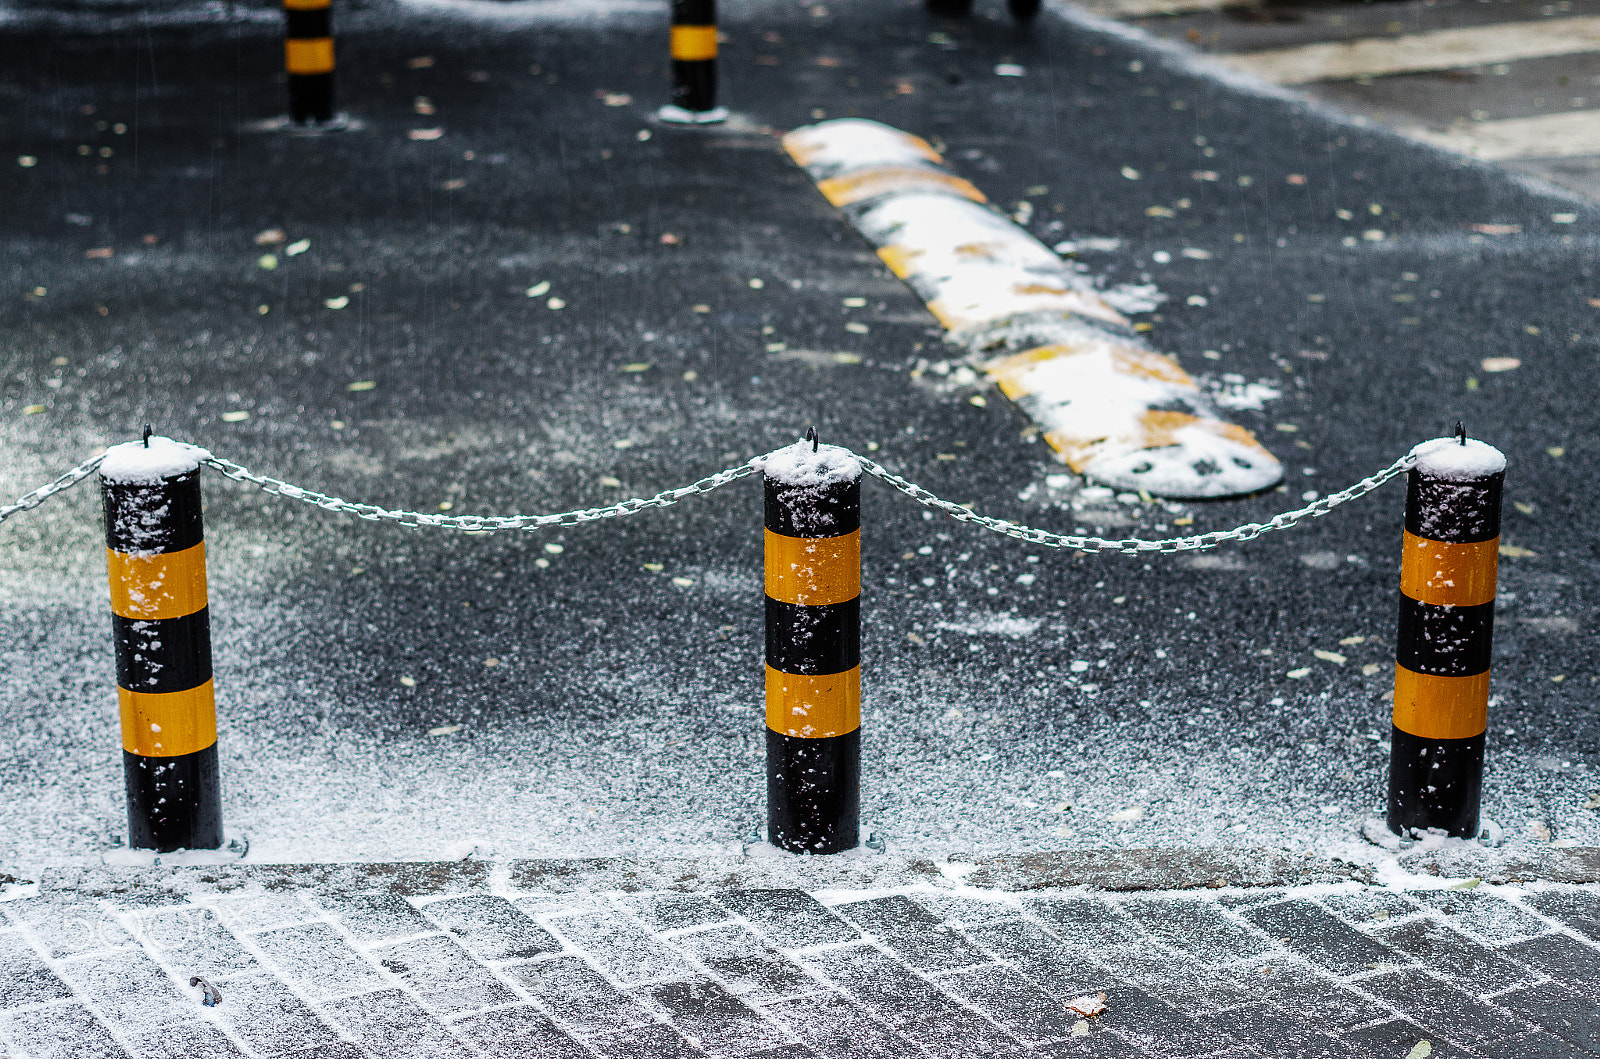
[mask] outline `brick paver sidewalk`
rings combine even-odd
[[[707,1055],[845,1059],[927,1056],[1157,1057],[1538,1057],[1600,1055],[1600,887],[1546,882],[1410,891],[1365,885],[1349,866],[1298,874],[1316,883],[1181,890],[975,889],[922,862],[878,861],[793,888],[732,865],[677,872],[545,863],[60,871],[0,905],[0,1050],[8,1059],[100,1056],[523,1057],[627,1059]],[[1067,1004],[1103,993],[1105,1012],[1084,1019]],[[196,977],[220,990],[220,1004],[204,1007]]]

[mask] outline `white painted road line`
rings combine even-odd
[[[1482,122],[1441,131],[1415,130],[1416,138],[1454,152],[1489,161],[1529,158],[1555,158],[1600,154],[1600,110],[1581,110],[1524,118]]]
[[[1544,57],[1600,51],[1600,17],[1572,17],[1444,30],[1386,38],[1368,38],[1347,42],[1313,44],[1291,48],[1217,56],[1228,67],[1280,84],[1302,84],[1318,81],[1442,70]]]

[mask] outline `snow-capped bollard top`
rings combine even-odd
[[[819,489],[858,480],[862,473],[861,464],[848,449],[830,445],[818,445],[814,452],[811,442],[803,440],[767,455],[753,459],[750,463],[768,478],[787,486],[803,489]]]
[[[129,442],[110,447],[98,469],[104,481],[115,484],[153,484],[198,469],[202,461],[212,456],[208,450],[160,436],[150,436],[147,447],[144,441]]]
[[[1453,481],[1477,481],[1505,471],[1507,464],[1504,454],[1492,446],[1480,441],[1467,439],[1464,444],[1458,436],[1425,441],[1413,448],[1412,453],[1417,459],[1415,470],[1428,477]]]

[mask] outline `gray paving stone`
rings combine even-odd
[[[471,1050],[412,999],[400,990],[390,989],[330,1001],[321,1006],[332,1022],[367,1049],[387,1059],[469,1059]]]
[[[1371,888],[1348,893],[1334,893],[1318,897],[1318,903],[1338,917],[1361,929],[1421,912],[1423,908],[1412,895],[1381,888]]]
[[[336,917],[358,944],[366,946],[435,931],[436,925],[417,911],[403,895],[391,893],[364,894],[312,895],[315,903]]]
[[[302,1051],[312,1047],[340,1043],[334,1031],[276,977],[264,972],[219,980],[214,983],[223,995],[223,1002],[214,1009],[215,1017],[225,1023],[233,1034],[253,1050],[269,1057]]]
[[[860,1002],[871,1008],[876,1015],[901,1035],[936,1056],[965,1055],[972,1051],[991,1052],[1016,1047],[1019,1042],[993,1023],[960,1004],[887,954],[865,944],[843,948],[819,950],[807,955],[806,961]]]
[[[590,1053],[579,1044],[556,1027],[546,1015],[527,1003],[516,1006],[496,1009],[469,1016],[451,1023],[451,1028],[457,1036],[486,1055],[506,1059],[590,1059]]]
[[[132,939],[117,921],[114,914],[92,899],[51,895],[10,902],[0,905],[0,912],[24,930],[53,959],[63,959],[91,951],[119,947],[131,943]]]
[[[1340,1039],[1363,1056],[1373,1059],[1406,1059],[1420,1042],[1427,1041],[1430,1045],[1429,1059],[1470,1059],[1470,1053],[1444,1040],[1437,1034],[1405,1019],[1396,1019],[1349,1031],[1340,1035]]]
[[[1508,900],[1484,889],[1427,891],[1413,895],[1415,900],[1445,915],[1454,927],[1496,945],[1501,945],[1543,934],[1550,929],[1544,920]]]
[[[653,1014],[631,997],[621,992],[599,973],[574,956],[506,966],[502,971],[573,1032],[585,1036],[617,1033],[655,1022]]]
[[[1401,970],[1363,979],[1359,987],[1439,1036],[1468,1048],[1530,1031],[1533,1027],[1509,1012],[1417,970]]]
[[[1543,1030],[1591,1052],[1600,1051],[1600,1005],[1553,982],[1548,982],[1537,985],[1524,987],[1492,997],[1494,1002],[1529,1020]]]
[[[1229,1034],[1215,1027],[1203,1024],[1172,1005],[1138,988],[1119,985],[1107,990],[1106,1012],[1095,1020],[1099,1028],[1112,1030],[1130,1039],[1150,1053],[1172,1059],[1208,1055],[1236,1045],[1238,1041]]]
[[[1481,1047],[1477,1051],[1487,1059],[1590,1059],[1595,1053],[1577,1048],[1570,1042],[1542,1031],[1536,1031],[1525,1035]]]
[[[1254,888],[1217,892],[1214,897],[1218,904],[1227,909],[1234,911],[1269,903],[1274,903],[1282,898],[1284,891],[1276,888]]]
[[[10,1012],[0,1011],[0,1042],[5,1042],[31,1059],[126,1059],[128,1053],[118,1044],[108,1028],[83,1006],[75,1003]]]
[[[932,974],[984,964],[989,958],[928,910],[903,896],[897,895],[836,906],[833,911],[866,933],[877,937],[884,946],[893,950],[898,957],[919,971]]]
[[[183,981],[194,975],[215,979],[247,973],[260,967],[256,960],[223,925],[211,910],[198,906],[162,909],[139,916],[135,921],[138,940],[154,951]]]
[[[1530,973],[1523,967],[1432,917],[1421,917],[1404,921],[1392,927],[1376,930],[1373,935],[1388,945],[1409,955],[1432,973],[1449,980],[1462,989],[1473,994],[1495,993],[1532,980]]]
[[[1109,1030],[1097,1030],[1084,1037],[1074,1038],[1044,1046],[1034,1053],[1042,1059],[1144,1059],[1152,1054],[1128,1040]]]
[[[1311,965],[1297,961],[1283,963],[1270,958],[1248,968],[1240,968],[1240,981],[1251,996],[1300,1013],[1312,1025],[1337,1031],[1344,1027],[1357,1026],[1385,1019],[1391,1014],[1375,1001],[1345,986]]]
[[[916,901],[946,922],[964,928],[1020,918],[1023,914],[1023,903],[1008,895],[996,895],[996,900],[982,900],[940,892],[917,894]]]
[[[818,1059],[817,1053],[805,1045],[801,1044],[789,1044],[755,1053],[752,1059]]]
[[[1365,1059],[1332,1035],[1346,1025],[1321,1026],[1298,1011],[1263,1001],[1259,1001],[1212,1014],[1199,1016],[1199,1021],[1236,1039],[1264,1054],[1292,1056],[1296,1059]]]
[[[1528,895],[1524,900],[1527,905],[1539,912],[1596,941],[1600,941],[1600,893],[1574,890],[1553,890]]]
[[[347,944],[329,924],[319,922],[271,930],[254,935],[251,939],[286,979],[307,996],[319,999],[378,989],[388,984],[376,968]]]
[[[394,943],[369,950],[369,954],[419,996],[427,1007],[446,1016],[514,1003],[519,997],[487,968],[476,962],[452,937],[433,935]]]
[[[1019,972],[1002,965],[990,964],[960,972],[939,976],[936,981],[938,985],[1006,1028],[1009,1033],[1030,1046],[1067,1037],[1080,1016],[1067,1010],[1065,1003],[1075,997],[1053,995],[1044,991]]]
[[[1270,939],[1243,924],[1212,902],[1201,900],[1131,898],[1120,901],[1123,912],[1151,936],[1205,964],[1218,965],[1237,962],[1263,953],[1275,947]]]
[[[636,992],[662,1009],[677,1032],[712,1056],[742,1056],[791,1042],[789,1037],[755,1010],[708,979],[701,979],[644,986]]]
[[[160,1024],[178,1023],[193,1018],[199,1003],[178,990],[164,971],[141,950],[120,949],[77,957],[58,965],[60,974],[100,1011],[103,1016],[118,1029],[141,1029]]]
[[[1103,990],[1118,981],[1112,973],[1080,952],[1067,950],[1060,940],[1038,924],[1023,920],[1012,920],[969,929],[966,934],[980,947],[995,957],[1010,963],[1050,993],[1070,998]]]
[[[740,923],[675,936],[671,943],[709,969],[726,984],[729,991],[751,1004],[761,1005],[822,991],[828,988]]]
[[[1600,949],[1566,934],[1554,933],[1507,945],[1501,950],[1504,954],[1541,974],[1562,982],[1594,999],[1600,999]]]
[[[63,999],[71,997],[71,990],[48,966],[17,930],[0,933],[0,1009],[11,1008]]]
[[[371,1059],[372,1054],[354,1043],[343,1041],[320,1045],[309,1049],[292,1053],[292,1059]]]
[[[1341,975],[1360,974],[1382,964],[1406,964],[1407,957],[1368,937],[1314,903],[1299,898],[1246,910],[1242,915],[1268,935],[1309,960]]]
[[[818,1055],[831,1059],[911,1059],[922,1054],[902,1037],[842,995],[830,992],[772,1005],[764,1009],[768,1016],[809,1045]]]
[[[692,976],[693,970],[675,951],[620,914],[608,911],[595,911],[552,917],[548,921],[552,929],[584,952],[587,957],[622,984],[627,985],[660,978]]]
[[[1096,952],[1096,957],[1103,961],[1114,977],[1133,984],[1181,1008],[1209,1010],[1240,1005],[1252,998],[1239,984],[1236,974],[1223,974],[1185,955],[1164,952],[1147,941],[1137,945],[1109,947]]]
[[[1027,902],[1028,911],[1037,917],[1052,931],[1073,947],[1090,952],[1107,945],[1135,945],[1141,941],[1142,934],[1134,922],[1103,898],[1088,896],[1034,898]]]
[[[245,1054],[216,1026],[207,1021],[197,1020],[165,1026],[133,1036],[130,1042],[133,1052],[143,1059],[245,1059]]]
[[[796,890],[747,889],[717,894],[720,903],[741,916],[784,948],[791,949],[846,942],[858,938],[860,933],[806,893]]]
[[[531,918],[503,898],[492,895],[468,895],[429,903],[421,909],[425,915],[443,927],[480,959],[499,961],[532,958],[543,954],[561,952],[561,942]]]
[[[667,894],[628,898],[622,902],[623,906],[650,929],[659,933],[727,922],[732,919],[732,913],[710,897],[696,894]]]
[[[623,1033],[590,1039],[586,1043],[602,1059],[703,1059],[705,1054],[692,1046],[685,1038],[665,1026],[652,1025]]]
[[[318,918],[319,912],[307,902],[299,892],[262,894],[218,899],[211,905],[223,923],[236,933],[247,934],[304,923]]]

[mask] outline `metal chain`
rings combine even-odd
[[[451,529],[469,532],[490,533],[500,530],[533,530],[551,526],[569,526],[636,513],[645,509],[670,506],[691,495],[707,493],[753,473],[755,469],[754,462],[725,470],[683,487],[665,491],[647,499],[630,499],[611,505],[552,514],[525,516],[458,516],[388,509],[373,505],[353,502],[293,485],[271,477],[255,474],[234,462],[214,456],[201,461],[232,479],[256,484],[266,492],[311,504],[325,510],[349,513],[371,521],[392,521],[404,526]]]
[[[1248,523],[1234,529],[1161,540],[1119,539],[1059,534],[977,514],[963,506],[947,501],[891,472],[869,458],[851,453],[865,471],[926,506],[955,518],[1010,537],[1046,547],[1090,551],[1114,551],[1126,554],[1201,551],[1232,541],[1248,541],[1264,533],[1292,528],[1304,519],[1321,517],[1339,506],[1360,497],[1409,469],[1417,460],[1410,452],[1383,470],[1342,491],[1317,500],[1300,509],[1280,514],[1264,523]],[[269,493],[308,503],[325,510],[348,513],[370,521],[392,521],[404,526],[450,529],[478,533],[578,525],[674,504],[689,496],[708,493],[755,472],[762,457],[645,499],[628,499],[612,505],[544,515],[520,516],[458,516],[390,509],[349,501],[255,473],[229,460],[209,455],[203,462],[231,479],[254,484]],[[92,474],[105,457],[99,454],[0,511],[0,523],[17,512],[34,507]]]
[[[23,510],[34,508],[50,497],[71,487],[91,475],[104,459],[104,454],[100,454],[86,460],[48,484],[25,495],[12,504],[4,507],[0,507],[0,523]]]
[[[1280,514],[1265,523],[1249,523],[1228,531],[1214,531],[1193,536],[1160,540],[1118,539],[1058,534],[999,519],[978,515],[964,507],[947,501],[891,472],[868,458],[856,456],[866,472],[882,480],[926,506],[943,512],[951,517],[1024,541],[1048,547],[1090,551],[1116,551],[1124,554],[1181,552],[1207,550],[1229,541],[1248,541],[1266,532],[1289,529],[1307,517],[1320,517],[1337,507],[1370,492],[1411,467],[1417,458],[1409,452],[1383,470],[1342,491],[1317,500],[1300,509]]]

